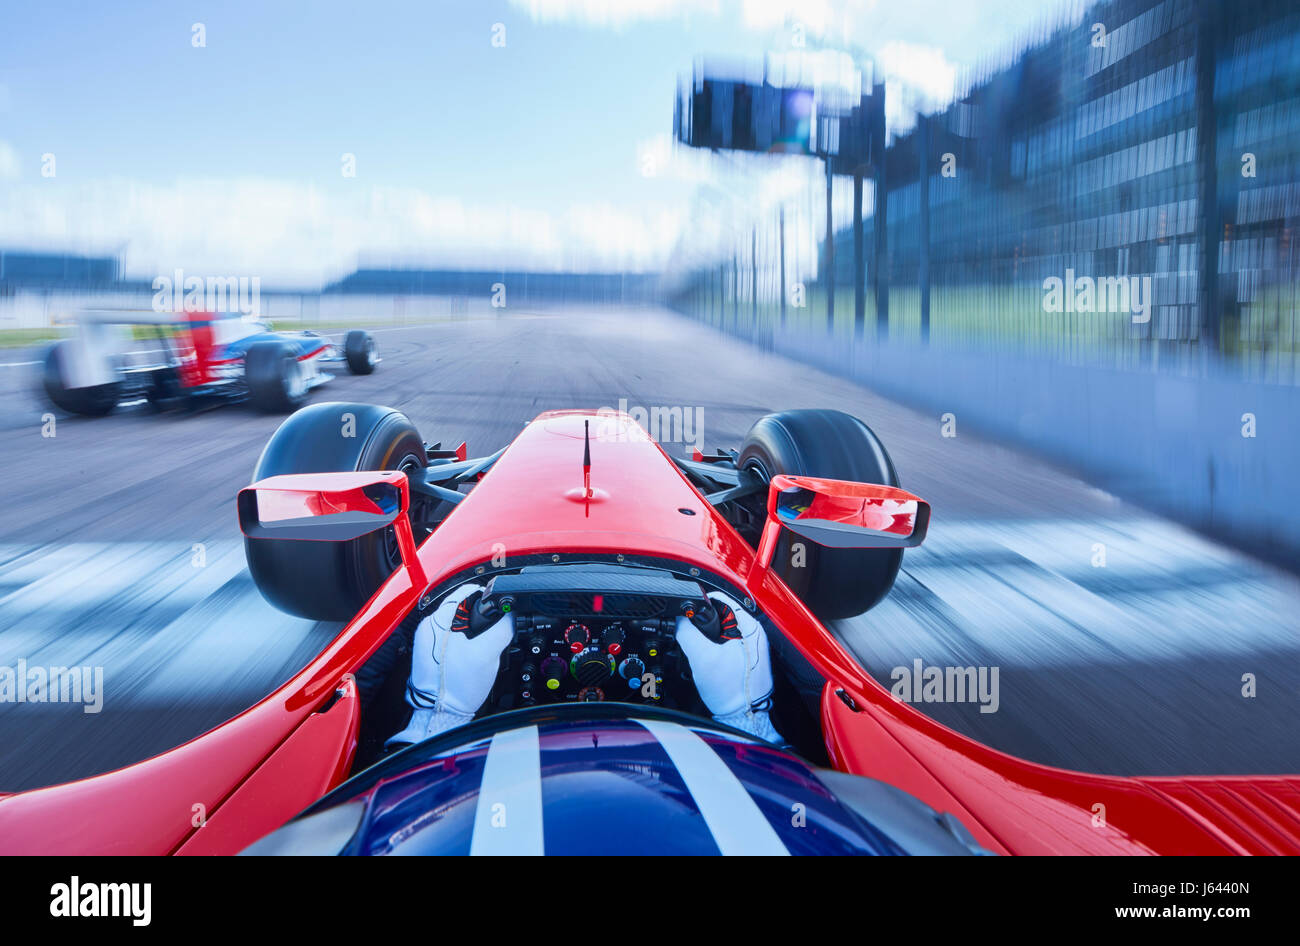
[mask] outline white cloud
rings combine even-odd
[[[622,28],[636,22],[667,19],[695,15],[734,15],[747,29],[758,31],[780,29],[788,25],[799,24],[811,33],[844,33],[876,4],[877,0],[509,0],[513,6],[526,12],[534,21],[546,23],[557,22],[579,23],[596,27]]]
[[[882,47],[877,54],[877,61],[881,72],[889,79],[896,79],[907,87],[913,98],[921,99],[933,107],[945,105],[952,97],[957,77],[957,67],[946,58],[943,50],[937,47],[896,41],[891,41]]]
[[[799,24],[812,34],[847,37],[861,35],[860,28],[866,15],[876,7],[878,0],[741,0],[743,22],[749,28],[755,30],[768,30],[781,28],[787,25]]]
[[[516,267],[549,270],[654,270],[663,265],[676,240],[684,210],[671,205],[621,206],[601,201],[577,202],[557,213],[510,205],[468,205],[455,198],[413,189],[375,187],[330,193],[310,185],[273,179],[184,179],[165,184],[106,179],[78,187],[19,185],[0,190],[0,245],[88,252],[122,252],[128,276],[145,276],[179,267],[195,272],[259,275],[267,284],[310,285],[349,273],[360,258],[400,260],[410,265],[461,267]]]
[[[0,141],[0,180],[14,180],[21,176],[19,155],[12,145],[4,141]]]
[[[690,183],[701,183],[713,180],[716,175],[715,169],[716,157],[709,152],[688,147],[677,142],[674,135],[662,133],[640,141],[636,146],[638,171],[645,177],[673,180]]]
[[[717,13],[719,5],[717,0],[510,0],[512,6],[523,10],[536,22],[576,22],[598,27],[621,28],[638,21],[663,19],[693,13]]]
[[[932,63],[946,73],[949,58],[969,68],[999,55],[1005,45],[1017,49],[1028,34],[1079,9],[1077,0],[942,0],[926,2],[867,0],[509,0],[510,4],[537,22],[578,24],[598,28],[621,29],[635,23],[654,20],[687,19],[694,15],[712,15],[764,38],[770,54],[840,48],[851,53],[855,59],[874,54],[880,59],[905,51],[940,50],[945,60]],[[928,75],[916,76],[922,83],[934,84]]]
[[[900,24],[924,22],[935,14],[921,5],[880,7],[878,0],[712,0],[705,2],[674,0],[510,0],[536,21],[578,23],[596,27],[622,28],[637,21],[670,18],[701,11],[730,16],[751,32],[790,32],[790,47],[781,44],[767,56],[767,65],[781,81],[848,90],[851,96],[857,96],[859,66],[869,53],[870,38],[892,34]],[[891,130],[904,131],[913,126],[915,109],[935,110],[951,101],[958,72],[941,47],[893,39],[874,49],[875,78],[887,81],[888,119]],[[988,5],[984,15],[994,21],[1016,9],[1023,0],[998,0]],[[802,43],[794,43],[796,30]],[[847,52],[833,48],[842,44]]]
[[[891,40],[879,50],[876,59],[879,70],[886,83],[886,122],[892,133],[905,131],[915,125],[915,111],[933,112],[947,105],[953,98],[958,72],[957,67],[947,59],[942,48]]]

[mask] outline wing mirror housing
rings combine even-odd
[[[822,478],[779,474],[769,484],[767,517],[757,553],[762,567],[770,566],[782,528],[819,545],[832,548],[909,548],[919,546],[925,538],[930,517],[930,505],[917,496],[895,487]]]
[[[401,471],[360,471],[277,475],[256,482],[238,492],[237,507],[240,529],[251,540],[279,540],[347,542],[389,527],[393,528],[404,567],[410,572],[414,584],[424,585],[424,577],[408,515],[410,490],[406,474]]]

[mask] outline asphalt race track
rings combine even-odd
[[[1087,486],[1067,473],[959,430],[957,438],[941,438],[939,419],[894,404],[842,380],[736,342],[656,309],[576,310],[570,313],[520,312],[375,332],[384,361],[373,377],[341,376],[313,399],[375,401],[405,410],[427,440],[468,441],[473,453],[493,452],[542,409],[626,405],[702,408],[705,446],[738,446],[750,423],[765,412],[794,407],[835,407],[863,417],[890,449],[904,486],[931,501],[935,513],[926,547],[908,553],[893,596],[872,613],[835,628],[852,652],[887,686],[894,667],[922,664],[998,667],[1001,698],[996,712],[982,713],[977,703],[924,705],[937,720],[1001,749],[1045,764],[1124,774],[1300,772],[1300,581]],[[0,532],[0,666],[103,666],[103,711],[85,714],[81,705],[0,703],[0,792],[32,788],[129,764],[195,736],[263,697],[326,642],[335,628],[283,616],[261,600],[244,569],[232,502],[280,419],[239,407],[157,416],[137,407],[98,421],[60,416],[54,438],[41,436],[45,405],[34,395],[30,350],[0,349],[0,444],[6,494]],[[1242,677],[1255,674],[1257,695],[1242,696]],[[1098,542],[1106,547],[1105,567],[1092,564]]]

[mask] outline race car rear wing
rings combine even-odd
[[[260,321],[260,317],[237,312],[175,311],[168,309],[84,308],[65,316],[63,320],[88,325],[142,325],[183,327],[191,323],[196,317],[205,320]]]

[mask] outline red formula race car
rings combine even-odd
[[[106,416],[122,404],[145,402],[155,410],[191,409],[223,402],[245,401],[267,413],[288,413],[303,405],[313,389],[333,379],[327,367],[345,365],[351,374],[372,374],[379,361],[373,336],[360,328],[346,332],[341,346],[313,331],[277,332],[255,318],[234,313],[86,310],[73,316],[74,333],[46,348],[41,364],[41,388],[50,404],[70,413],[94,417]]]
[[[265,597],[291,614],[348,622],[309,664],[261,703],[185,745],[120,771],[0,799],[0,849],[5,853],[765,853],[1249,854],[1300,851],[1300,777],[1121,778],[1068,772],[1022,761],[973,742],[892,697],[862,669],[821,622],[861,612],[888,593],[905,549],[922,541],[930,518],[926,502],[900,489],[888,453],[864,423],[833,411],[792,411],[760,418],[739,451],[673,460],[624,413],[553,412],[540,415],[503,451],[480,459],[424,442],[406,416],[390,408],[338,403],[305,407],[278,428],[237,502],[250,571]]]

